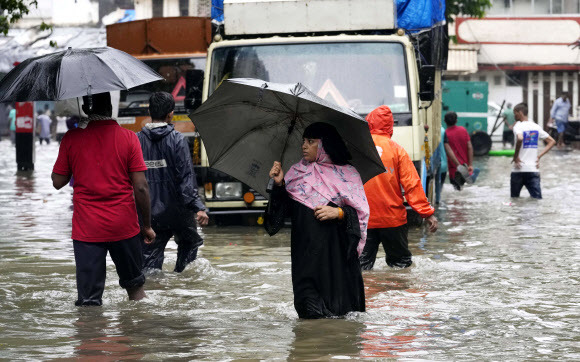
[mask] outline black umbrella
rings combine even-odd
[[[325,122],[334,126],[343,138],[352,156],[351,164],[358,170],[364,182],[385,171],[370,134],[367,122],[351,110],[337,106],[318,97],[301,84],[278,84],[255,79],[231,79],[222,83],[214,93],[194,112],[190,115],[203,140],[211,167],[226,173],[245,183],[263,195],[267,195],[266,190],[270,169],[274,161],[281,161],[285,170],[302,158],[301,148],[303,131],[309,125],[316,122]]]
[[[160,75],[139,60],[124,52],[110,47],[75,49],[70,48],[66,50],[38,57],[28,59],[17,66],[0,81],[0,102],[13,101],[51,101],[67,99],[117,90],[128,89],[143,84],[163,79]]]

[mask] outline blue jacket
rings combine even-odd
[[[144,159],[148,169],[145,173],[149,184],[151,203],[151,214],[154,224],[161,225],[173,225],[181,216],[190,215],[191,211],[196,212],[206,209],[199,196],[197,184],[188,144],[183,135],[174,129],[173,125],[169,124],[153,128],[143,127],[141,132],[137,133],[141,146]]]

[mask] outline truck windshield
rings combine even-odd
[[[410,113],[409,91],[403,44],[397,43],[380,42],[374,43],[351,43],[301,43],[226,47],[214,49],[209,90],[209,94],[226,78],[255,78],[278,83],[295,83],[300,82],[322,98],[348,108],[364,116],[377,107],[386,104],[392,109],[393,113]]]
[[[145,84],[120,93],[119,116],[143,116],[148,115],[149,98],[153,92],[164,91],[172,94],[176,102],[175,112],[179,114],[187,112],[184,106],[186,78],[186,71],[190,69],[205,69],[206,57],[192,57],[190,58],[178,58],[166,59],[144,60],[143,62],[164,77],[164,80]]]

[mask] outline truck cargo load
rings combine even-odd
[[[174,17],[170,18],[155,18],[114,24],[106,26],[107,45],[137,57],[161,55],[165,56],[172,55],[198,53],[205,54],[211,41],[211,19],[206,17]]]
[[[248,1],[234,0],[224,0],[225,35],[276,34],[324,32],[340,32],[391,29],[396,28],[395,6],[393,1],[375,0],[319,0],[315,1],[307,0],[252,0]]]

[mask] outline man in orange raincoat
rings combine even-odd
[[[367,239],[364,249],[359,259],[363,270],[369,270],[373,268],[379,246],[382,243],[386,253],[386,261],[389,266],[402,268],[409,267],[412,263],[412,255],[408,247],[408,237],[407,214],[401,189],[403,187],[408,204],[423,218],[428,222],[430,232],[436,232],[438,225],[434,209],[429,203],[421,184],[421,180],[410,158],[405,150],[391,139],[394,121],[392,113],[389,107],[383,105],[372,111],[366,118],[377,150],[386,169],[386,172],[371,179],[364,186],[370,208],[370,214]]]

